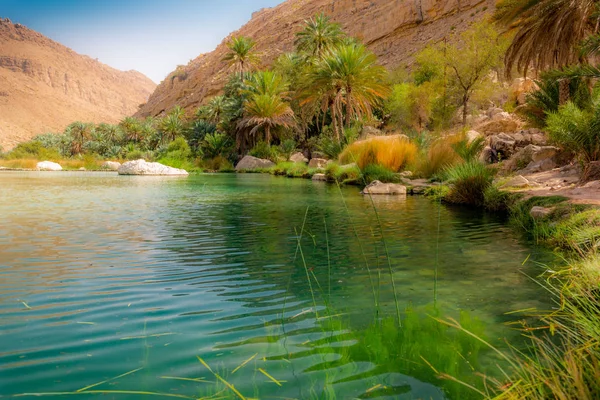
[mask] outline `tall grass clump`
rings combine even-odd
[[[362,172],[360,168],[355,164],[340,165],[336,163],[330,163],[326,166],[325,173],[326,177],[330,180],[340,183],[349,184],[357,184],[362,183]]]
[[[340,154],[339,158],[340,162],[346,164],[355,162],[361,169],[371,164],[379,164],[394,172],[402,171],[408,165],[415,161],[417,154],[417,147],[407,139],[396,136],[385,137],[381,136],[365,140],[352,143]]]
[[[475,161],[458,164],[446,170],[445,173],[447,180],[450,185],[450,190],[446,196],[445,201],[456,204],[483,206],[485,201],[485,192],[492,184],[495,171],[483,164]]]
[[[452,147],[461,139],[456,135],[451,135],[449,136],[441,137],[433,141],[428,147],[423,149],[415,165],[415,172],[416,174],[425,178],[439,178],[444,170],[460,162],[461,158]]]
[[[400,182],[400,176],[396,173],[381,165],[377,164],[370,164],[361,169],[364,182],[367,184],[371,182],[376,180],[380,181],[384,183],[393,183]]]

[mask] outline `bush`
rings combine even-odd
[[[364,181],[367,184],[375,180],[378,180],[385,183],[395,183],[400,181],[399,175],[390,170],[383,166],[378,164],[369,164],[362,169],[362,173]]]
[[[595,111],[586,111],[579,109],[574,103],[570,102],[560,108],[558,112],[550,114],[547,119],[547,127],[551,140],[555,143],[566,149],[574,152],[584,164],[600,160],[600,105],[596,105]],[[584,180],[586,179],[588,171],[584,167]]]
[[[203,167],[209,171],[230,172],[234,171],[234,167],[232,163],[228,159],[224,157],[219,155],[211,159],[205,160],[202,163]]]
[[[452,148],[459,157],[466,162],[475,161],[479,156],[483,150],[485,146],[485,137],[479,137],[471,141],[466,137],[450,145]]]
[[[217,132],[212,134],[207,134],[202,143],[201,147],[201,151],[204,156],[208,158],[215,158],[219,156],[223,156],[228,155],[231,151],[233,145],[231,139],[225,134]]]
[[[276,146],[272,146],[264,141],[259,141],[249,152],[250,155],[258,158],[272,160],[270,161],[277,162],[279,154],[278,150]]]
[[[381,136],[361,141],[355,142],[347,147],[339,157],[340,162],[345,163],[350,163],[355,162],[361,169],[371,164],[379,164],[394,172],[402,171],[408,164],[415,162],[417,151],[417,147],[412,143],[406,139],[396,136]]]
[[[341,165],[334,163],[330,163],[326,166],[325,173],[326,177],[330,180],[336,181],[340,183],[349,184],[360,184],[362,180],[362,173],[360,169],[356,164]]]
[[[343,150],[343,144],[339,142],[335,139],[324,134],[318,139],[317,145],[317,149],[330,159],[337,159]]]
[[[506,191],[500,190],[496,185],[491,185],[485,190],[484,195],[484,206],[487,210],[497,212],[508,212],[515,203],[519,195]]]
[[[450,190],[443,200],[456,204],[462,204],[479,206],[483,206],[485,201],[484,194],[489,187],[491,186],[495,171],[478,162],[469,162],[456,165],[446,170],[445,174],[450,185]]]
[[[60,153],[55,149],[49,149],[44,147],[40,141],[32,141],[18,144],[13,150],[6,154],[6,159],[26,159],[49,160],[59,160],[61,157]]]
[[[207,135],[216,133],[216,125],[210,123],[203,120],[197,120],[185,131],[185,136],[188,143],[193,152],[198,152],[203,142]]]
[[[460,158],[453,148],[453,145],[459,141],[459,136],[455,135],[439,138],[432,143],[431,143],[428,149],[422,152],[416,163],[414,172],[418,175],[427,178],[432,178],[439,177],[444,170],[460,162]]]
[[[287,139],[282,142],[279,147],[279,151],[281,155],[286,159],[284,160],[289,160],[292,154],[296,151],[297,143],[292,139]]]

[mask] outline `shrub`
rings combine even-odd
[[[203,161],[202,164],[204,168],[210,171],[229,172],[234,171],[234,167],[232,163],[226,158],[220,155],[213,158]]]
[[[319,139],[317,143],[317,149],[331,159],[337,159],[343,150],[343,144],[339,142],[335,139],[331,137],[326,135],[322,135]]]
[[[284,160],[289,160],[292,154],[296,151],[297,143],[292,139],[287,139],[282,142],[279,147],[279,151],[281,155],[286,159]]]
[[[478,157],[482,151],[485,146],[485,137],[479,137],[471,141],[466,137],[450,145],[454,151],[460,158],[466,162],[475,161]]]
[[[329,180],[338,181],[336,182],[347,184],[356,184],[361,183],[362,173],[360,169],[356,164],[341,165],[334,163],[329,163],[326,167],[325,174]]]
[[[201,146],[201,151],[204,156],[208,158],[214,158],[225,155],[231,152],[232,144],[233,146],[231,139],[225,134],[216,132],[212,134],[207,134]]]
[[[279,154],[278,150],[276,146],[272,146],[264,141],[259,141],[249,152],[250,155],[258,158],[272,160],[270,161],[276,162]]]
[[[484,205],[484,192],[491,186],[495,171],[478,162],[469,162],[458,164],[445,171],[447,179],[450,184],[450,190],[444,199],[450,203],[480,206]]]
[[[397,172],[402,170],[416,159],[417,151],[417,147],[412,143],[406,139],[398,136],[381,136],[361,141],[355,142],[346,148],[339,157],[340,162],[345,163],[350,163],[355,162],[361,169],[371,164],[379,164],[394,172]]]
[[[497,212],[508,212],[515,203],[519,195],[506,191],[500,190],[497,186],[492,184],[485,190],[484,195],[484,206],[487,210]]]
[[[210,123],[203,120],[195,120],[185,132],[185,136],[188,143],[193,152],[197,153],[207,135],[216,133],[216,125]]]
[[[426,151],[422,152],[416,163],[414,172],[418,175],[427,178],[431,178],[439,176],[444,170],[451,167],[459,162],[460,158],[454,150],[452,146],[460,140],[458,135],[453,135],[439,138],[432,143]]]
[[[364,181],[367,184],[375,180],[378,180],[385,183],[395,183],[400,181],[399,175],[390,170],[383,166],[378,164],[369,164],[362,169],[362,173]]]
[[[547,119],[547,128],[552,141],[566,149],[575,152],[581,161],[586,165],[593,161],[600,161],[600,105],[596,105],[595,111],[586,111],[579,109],[574,103],[570,102],[560,108],[558,112],[550,114]],[[585,180],[588,172],[587,168],[584,168],[583,180]]]
[[[50,160],[57,160],[61,158],[60,153],[55,149],[48,149],[43,146],[41,142],[33,140],[35,141],[32,141],[18,144],[13,150],[6,154],[6,159],[27,159]]]
[[[281,162],[271,168],[270,172],[274,175],[278,175],[283,176],[287,175],[287,171],[292,167],[294,163],[292,162],[287,161],[285,162]]]

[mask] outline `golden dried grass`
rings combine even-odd
[[[395,172],[401,171],[416,160],[417,152],[418,151],[416,145],[412,143],[403,135],[396,135],[392,136],[379,136],[364,140],[355,142],[348,146],[342,153],[339,158],[340,162],[344,164],[355,162],[361,169],[371,164],[376,164],[381,165]]]

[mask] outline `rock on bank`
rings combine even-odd
[[[187,171],[171,167],[155,162],[147,162],[142,159],[131,161],[122,164],[118,169],[118,175],[157,175],[180,176],[184,176],[189,175]]]

